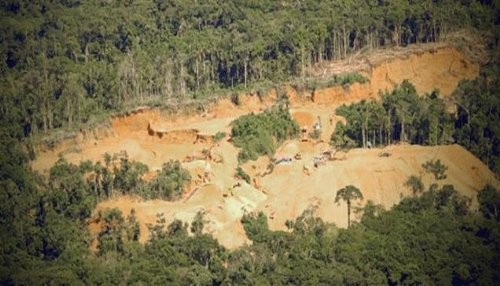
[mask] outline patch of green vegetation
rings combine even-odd
[[[244,180],[245,181],[249,184],[251,183],[251,179],[249,175],[240,167],[242,166],[238,166],[236,170],[236,172],[235,176],[239,178]]]
[[[474,80],[465,80],[461,82],[453,94],[452,97],[457,104],[457,111],[453,136],[456,142],[466,148],[483,161],[492,170],[500,177],[500,110],[500,71],[498,60],[482,70],[480,76]]]
[[[226,134],[227,133],[220,131],[218,132],[214,135],[213,140],[215,142],[220,142],[225,136],[226,138]]]
[[[320,139],[321,135],[321,130],[315,128],[310,132],[308,134],[309,138],[310,138],[314,140]]]
[[[242,148],[237,158],[241,162],[245,162],[249,160],[254,160],[263,155],[272,156],[279,145],[285,140],[295,138],[299,133],[299,126],[293,119],[288,110],[281,106],[276,106],[259,114],[250,114],[242,116],[235,120],[232,124],[231,134],[234,146]]]
[[[182,167],[180,162],[171,160],[171,161],[164,163],[161,170],[157,171],[156,177],[144,188],[142,192],[142,196],[150,198],[158,198],[162,199],[171,200],[179,198],[182,194],[184,190],[185,185],[191,181],[191,177],[188,171]]]
[[[235,105],[238,106],[242,105],[241,104],[240,94],[236,92],[233,92],[230,97],[231,102]]]
[[[366,100],[350,105],[343,105],[336,109],[336,114],[342,116],[348,120],[346,124],[338,123],[331,140],[331,144],[338,147],[347,146],[369,147],[377,145],[385,146],[397,141],[408,142],[414,144],[431,145],[446,144],[452,142],[453,124],[453,117],[446,112],[444,101],[439,96],[437,91],[424,96],[419,96],[414,86],[408,81],[403,81],[401,85],[397,86],[393,91],[383,94],[380,101]]]
[[[336,78],[336,82],[340,82],[341,85],[346,86],[350,85],[354,83],[362,83],[360,84],[368,83],[369,81],[369,79],[361,74],[356,72],[351,72],[353,73],[349,73],[341,75],[340,75]]]
[[[186,185],[190,182],[191,177],[188,171],[184,169],[179,161],[170,161],[163,164],[162,169],[157,171],[155,177],[149,182],[144,180],[143,177],[149,170],[146,164],[128,159],[127,153],[110,155],[106,153],[102,164],[99,160],[96,164],[87,160],[78,165],[74,165],[61,158],[50,170],[51,181],[57,190],[60,185],[67,181],[80,180],[85,176],[90,178],[87,185],[89,194],[93,196],[98,200],[112,198],[118,195],[133,195],[141,197],[145,199],[155,199],[174,200],[179,198],[182,194]],[[61,182],[60,177],[66,178]]]
[[[297,83],[293,85],[296,90],[301,90],[305,89],[311,91],[315,91],[313,90],[319,89],[337,86],[342,86],[345,88],[355,83],[359,83],[363,84],[369,82],[369,79],[357,72],[352,72],[344,74],[335,75],[327,79],[322,79],[316,78],[308,79],[301,84]]]
[[[347,119],[347,124],[338,123],[331,138],[331,144],[339,148],[364,147],[378,145],[384,146],[399,141],[431,146],[444,144],[457,143],[465,147],[484,162],[498,175],[500,174],[500,132],[497,122],[500,122],[500,110],[495,106],[500,106],[500,79],[498,66],[489,66],[483,69],[478,79],[462,81],[452,96],[456,105],[457,111],[455,115],[447,112],[445,102],[439,95],[438,90],[423,96],[418,95],[415,88],[409,81],[405,81],[390,92],[384,93],[380,101],[363,101],[355,104],[339,106],[335,113]]]

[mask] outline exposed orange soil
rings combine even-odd
[[[297,112],[293,112],[292,115],[294,119],[301,127],[304,126],[313,126],[314,122],[315,124],[315,119],[311,113],[310,112],[296,111]]]
[[[387,208],[398,202],[402,195],[411,195],[410,190],[403,185],[407,177],[413,174],[423,176],[423,181],[428,186],[432,181],[430,176],[424,175],[421,165],[427,161],[435,158],[440,160],[449,167],[447,180],[443,183],[453,184],[463,195],[473,198],[476,191],[486,183],[497,184],[493,173],[485,167],[483,163],[461,147],[457,145],[437,147],[405,146],[391,146],[383,150],[379,149],[365,150],[357,149],[338,157],[341,160],[329,161],[317,168],[312,166],[312,156],[321,152],[327,146],[319,146],[311,148],[308,143],[296,143],[301,150],[310,149],[310,153],[302,151],[302,162],[293,162],[293,164],[276,167],[273,175],[262,179],[262,184],[268,191],[268,198],[265,203],[270,208],[267,214],[275,212],[277,216],[270,222],[271,228],[282,229],[286,219],[298,216],[310,204],[318,205],[317,214],[325,220],[333,222],[342,227],[346,226],[346,204],[334,205],[335,191],[351,183],[361,189],[366,200],[371,200],[382,205]],[[380,152],[388,152],[391,157],[379,157]],[[303,174],[304,166],[310,170],[311,175]],[[261,207],[258,209],[267,210]]]
[[[454,47],[443,47],[436,50],[419,54],[413,54],[400,58],[387,59],[380,62],[365,73],[371,81],[366,84],[355,83],[346,88],[340,86],[319,90],[313,94],[312,99],[315,103],[332,104],[349,103],[357,101],[361,99],[378,98],[380,91],[389,91],[393,89],[394,85],[399,84],[405,79],[409,79],[415,86],[419,94],[431,93],[436,87],[443,96],[449,96],[456,88],[461,79],[473,79],[479,74],[479,65],[472,63],[466,59]]]
[[[230,160],[221,164],[210,164],[214,175],[210,182],[192,188],[195,194],[175,202],[169,202],[158,200],[146,201],[125,197],[108,200],[99,204],[98,209],[117,207],[126,215],[134,207],[141,227],[141,240],[146,241],[148,236],[146,224],[155,224],[157,213],[163,213],[168,222],[177,219],[190,222],[198,211],[204,211],[209,222],[207,228],[224,246],[232,248],[240,246],[248,242],[239,220],[245,211],[262,211],[268,216],[271,229],[285,229],[285,220],[295,218],[310,206],[317,206],[317,215],[328,222],[333,222],[344,228],[347,223],[345,203],[334,204],[335,191],[351,183],[361,189],[365,198],[359,205],[371,200],[388,208],[398,202],[402,196],[410,196],[411,192],[404,184],[407,177],[413,174],[420,175],[427,186],[434,181],[430,176],[424,173],[421,165],[430,159],[440,159],[448,168],[448,178],[438,184],[453,184],[459,192],[473,200],[477,191],[487,183],[498,185],[493,173],[479,160],[460,146],[456,145],[436,147],[428,147],[404,145],[369,150],[355,149],[346,154],[339,155],[337,160],[327,162],[317,168],[313,166],[313,157],[329,147],[324,143],[315,145],[294,140],[286,143],[277,153],[292,157],[297,152],[301,152],[302,158],[291,163],[276,166],[272,174],[262,177],[267,166],[268,159],[262,157],[259,161],[246,164],[243,168],[255,179],[253,186],[232,177],[237,163]],[[228,155],[236,155],[236,150],[225,141],[220,148],[228,150]],[[380,152],[388,152],[390,157],[379,157]],[[186,168],[193,169],[193,164],[189,163]],[[242,185],[233,188],[238,181]],[[310,174],[305,174],[304,169],[308,169]]]
[[[171,159],[184,161],[183,166],[190,171],[193,181],[183,198],[175,203],[158,200],[144,201],[129,197],[121,197],[101,202],[95,211],[117,206],[127,216],[134,207],[141,227],[141,241],[147,240],[148,234],[146,225],[155,223],[157,213],[163,213],[168,223],[176,218],[190,222],[199,210],[204,210],[209,221],[207,228],[226,247],[237,247],[248,242],[240,221],[242,214],[247,211],[262,211],[268,214],[270,227],[274,229],[284,229],[284,222],[301,214],[308,206],[318,205],[317,214],[325,220],[343,227],[347,224],[345,204],[336,205],[333,200],[336,191],[348,184],[354,184],[362,190],[365,198],[389,207],[398,202],[402,194],[409,195],[409,190],[402,185],[408,176],[423,174],[421,166],[425,161],[436,158],[448,166],[448,177],[444,183],[451,183],[463,194],[472,198],[478,190],[487,183],[498,184],[493,174],[485,165],[463,148],[457,145],[436,147],[406,146],[391,146],[386,149],[356,149],[346,153],[336,153],[336,159],[314,167],[313,158],[330,149],[327,143],[337,121],[345,119],[334,115],[335,108],[341,104],[377,97],[379,90],[390,89],[405,78],[412,81],[419,92],[430,92],[437,87],[445,97],[449,95],[461,79],[477,77],[479,69],[478,64],[472,64],[453,48],[444,47],[380,62],[365,73],[371,82],[366,84],[354,84],[348,88],[336,87],[316,91],[312,94],[299,94],[287,86],[287,90],[291,103],[291,113],[301,126],[311,127],[319,119],[322,125],[322,135],[320,140],[304,142],[293,140],[286,142],[277,152],[276,156],[293,158],[299,152],[302,159],[276,166],[270,175],[267,170],[269,159],[264,157],[255,162],[246,163],[243,168],[252,178],[252,185],[234,177],[238,151],[231,143],[224,140],[215,146],[210,138],[220,131],[230,133],[230,123],[239,116],[251,112],[259,112],[272,105],[276,98],[274,91],[261,99],[255,95],[240,96],[241,105],[236,106],[227,98],[220,99],[203,114],[187,115],[169,115],[157,110],[143,109],[128,116],[116,117],[111,120],[111,128],[106,137],[89,139],[86,135],[64,143],[52,150],[40,153],[32,165],[34,169],[44,172],[58,160],[60,154],[70,161],[76,163],[83,160],[101,161],[103,153],[107,152],[111,154],[125,151],[131,159],[146,163],[152,171],[160,169],[163,163]],[[203,154],[203,149],[210,149],[214,159],[208,159]],[[390,157],[378,157],[381,152],[391,153]],[[424,182],[428,184],[431,178],[423,175]],[[144,178],[151,179],[154,173],[150,172]],[[210,175],[204,179],[204,174],[208,169]],[[94,224],[91,231],[96,232],[98,228]]]

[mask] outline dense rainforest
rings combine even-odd
[[[0,78],[1,102],[0,121],[7,123],[9,133],[17,138],[28,137],[59,128],[74,129],[83,124],[97,123],[110,112],[141,105],[160,105],[201,98],[235,89],[260,90],[279,81],[294,79],[304,80],[310,67],[325,60],[340,59],[357,52],[376,48],[442,40],[455,30],[469,28],[495,32],[500,19],[499,1],[483,0],[454,1],[450,0],[414,1],[394,0],[319,1],[305,0],[298,1],[244,0],[223,1],[213,0],[201,2],[194,0],[131,0],[115,1],[97,0],[83,1],[77,0],[43,1],[9,0],[0,3]]]
[[[32,171],[28,164],[34,155],[22,140],[62,129],[71,130],[100,121],[111,113],[142,105],[159,105],[202,100],[215,94],[230,94],[243,90],[259,91],[277,83],[293,80],[306,81],[311,66],[327,60],[340,59],[364,50],[442,40],[455,30],[469,28],[491,32],[498,43],[499,1],[451,0],[410,1],[398,0],[316,1],[309,0],[291,1],[253,0],[249,1],[105,0],[63,0],[41,1],[7,0],[0,3],[0,226],[0,285],[84,284],[257,285],[305,284],[311,285],[426,284],[494,284],[500,282],[500,191],[488,185],[478,193],[476,209],[450,185],[441,183],[447,169],[438,162],[429,162],[424,168],[436,170],[434,183],[425,187],[417,177],[409,177],[408,184],[415,192],[388,211],[369,201],[362,209],[352,209],[358,220],[345,230],[316,218],[313,207],[286,225],[290,231],[270,231],[263,213],[248,213],[241,220],[252,245],[229,251],[203,230],[206,220],[201,212],[190,225],[177,220],[169,225],[160,214],[156,224],[149,226],[150,238],[145,244],[139,243],[140,231],[135,213],[122,213],[117,209],[109,209],[100,214],[103,227],[98,234],[95,252],[88,226],[93,209],[100,200],[124,194],[171,200],[178,198],[191,177],[178,161],[166,162],[151,181],[142,180],[148,166],[132,161],[124,154],[105,154],[102,163],[86,161],[76,165],[62,159],[53,166],[46,177]],[[406,82],[383,96],[381,102],[365,102],[340,108],[337,112],[348,119],[346,125],[339,125],[331,143],[338,147],[385,145],[397,141],[432,145],[456,142],[466,147],[499,174],[498,65],[492,64],[475,80],[462,82],[453,95],[457,109],[456,116],[449,115],[437,92],[419,98],[410,82]],[[296,135],[297,128],[283,102],[279,108],[260,115],[248,115],[235,122],[232,132],[243,149],[240,161],[271,153],[279,142]],[[263,145],[248,144],[250,139]]]

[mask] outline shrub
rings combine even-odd
[[[370,80],[369,79],[358,73],[354,72],[353,73],[349,73],[338,77],[338,83],[339,81],[341,85],[346,86],[350,85],[356,82],[363,84],[368,82]]]
[[[316,140],[320,138],[321,136],[321,130],[317,129],[314,129],[308,134],[311,139]]]
[[[239,166],[238,166],[236,170],[236,177],[237,177],[244,180],[249,184],[251,183],[251,179],[249,175]]]
[[[249,160],[256,160],[258,156],[265,155],[272,156],[277,146],[285,140],[296,137],[299,132],[299,127],[290,114],[287,109],[280,106],[271,109],[259,114],[253,114],[245,115],[240,117],[232,123],[232,128],[231,133],[233,140],[233,144],[237,147],[243,148],[238,156],[239,162],[245,162]]]
[[[148,166],[140,162],[132,161],[129,160],[126,154],[125,157],[120,159],[119,169],[115,166],[113,171],[114,175],[114,187],[120,189],[123,194],[133,191],[140,186],[142,181],[141,178],[148,170]]]
[[[332,87],[341,85],[345,87],[357,82],[363,84],[369,82],[368,78],[356,72],[343,74],[335,75],[327,79],[321,80],[315,78],[307,80],[303,85],[305,89],[312,91],[318,89]]]
[[[230,99],[233,104],[237,106],[239,106],[241,103],[240,95],[237,93],[232,93]]]
[[[412,175],[406,180],[404,185],[412,189],[413,194],[415,195],[423,192],[424,190],[424,186],[422,181],[421,178],[418,177],[414,175]]]
[[[307,80],[305,84],[304,83],[305,89],[312,91],[314,91],[316,88],[321,87],[320,83],[315,79],[311,80]]]
[[[213,140],[214,142],[218,142],[222,140],[226,135],[226,133],[224,132],[220,132],[220,131],[218,132],[214,135]]]
[[[238,161],[241,162],[245,162],[251,160],[257,160],[258,158],[258,154],[252,149],[244,149],[240,151],[238,155]]]
[[[435,180],[443,180],[447,178],[446,174],[445,174],[448,168],[448,167],[443,164],[442,163],[438,158],[437,160],[435,160],[427,161],[426,163],[422,164],[423,169],[424,167],[425,172],[432,174],[434,176]]]
[[[273,83],[270,81],[261,81],[253,84],[252,93],[255,93],[260,100],[263,101],[263,99],[267,96],[269,92],[272,88],[273,87]]]
[[[185,185],[190,182],[191,178],[190,174],[186,169],[182,168],[181,163],[177,161],[170,160],[170,161],[164,164],[161,171],[157,171],[157,175],[155,179],[151,181],[149,187],[145,191],[150,198],[158,198],[171,200],[180,197],[180,196],[184,190]]]
[[[269,230],[267,218],[263,212],[259,212],[258,214],[254,213],[244,214],[241,220],[241,222],[248,237],[248,238],[254,242],[265,242],[269,237],[270,232]]]

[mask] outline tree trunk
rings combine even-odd
[[[172,85],[170,69],[168,66],[164,77],[164,92],[165,98],[169,98],[171,96],[172,92]]]
[[[330,60],[334,60],[335,58],[335,38],[334,34],[329,36],[331,37],[331,40],[330,45],[331,53]]]
[[[397,47],[399,47],[400,43],[399,36],[399,26],[395,25],[395,28],[393,40],[394,40]]]
[[[181,97],[182,98],[184,98],[186,91],[186,84],[184,79],[185,77],[184,67],[184,63],[182,59],[181,58],[180,67],[180,72],[179,85],[179,89]]]
[[[231,77],[231,89],[235,88],[234,87],[234,79],[231,69],[227,64],[227,61],[226,63],[226,72],[228,72],[230,77]]]
[[[215,79],[216,69],[215,60],[212,54],[210,58],[211,58],[210,65],[211,63],[210,76],[210,84],[212,84]]]
[[[362,126],[362,147],[365,148],[366,148],[366,129],[364,123]]]
[[[200,86],[199,69],[199,54],[196,58],[195,65],[196,82],[196,91],[198,91]]]
[[[204,87],[206,87],[206,66],[205,59],[206,57],[204,52],[203,51],[201,55],[202,67],[202,78],[204,83]]]
[[[245,57],[244,62],[244,86],[246,90],[247,87],[247,71],[248,61],[248,57]]]
[[[371,32],[369,28],[367,30],[366,41],[368,48],[369,51],[373,50],[372,49],[372,45]]]
[[[317,58],[318,56],[317,61],[318,63],[322,63],[322,48],[321,43],[318,48],[317,54],[318,52]]]
[[[404,117],[402,117],[401,120],[401,128],[400,141],[404,142],[406,141],[405,130],[405,126]]]
[[[68,126],[72,126],[72,120],[73,122],[72,118],[73,116],[71,108],[70,100],[68,98],[66,101],[66,110],[67,114]]]
[[[353,42],[353,46],[351,50],[352,54],[353,53],[356,51],[357,45],[357,31],[355,31],[354,36]]]
[[[392,133],[391,131],[392,127],[390,115],[389,114],[388,121],[388,126],[387,141],[387,145],[390,145],[391,143],[391,139]]]
[[[262,63],[260,60],[258,63],[258,70],[259,76],[259,80],[261,80],[263,76],[262,71]]]
[[[378,132],[379,130],[379,143],[382,147],[383,143],[382,132],[382,125],[380,126]]]
[[[240,71],[239,64],[233,64],[233,68],[234,66],[236,70],[236,75],[235,80],[236,78],[236,83],[237,85],[240,80]]]
[[[144,101],[144,94],[142,89],[142,85],[143,79],[142,75],[143,74],[139,75],[139,80],[137,86],[138,86],[137,89],[139,91],[137,91],[140,97],[141,103],[142,105]]]
[[[303,81],[305,74],[304,54],[304,48],[301,44],[301,77]]]
[[[347,55],[347,40],[346,31],[345,22],[343,25],[343,51],[344,59]]]
[[[43,123],[43,129],[44,133],[46,133],[48,129],[47,118],[45,108],[44,106],[44,112],[42,113]]]
[[[436,42],[436,22],[434,18],[432,21],[432,41],[435,42]]]

